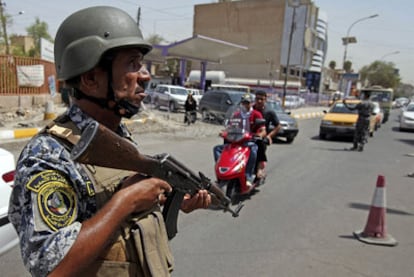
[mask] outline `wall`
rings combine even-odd
[[[274,72],[279,69],[281,46],[283,31],[284,14],[285,4],[285,0],[246,0],[242,1],[220,3],[204,4],[195,6],[194,22],[194,33],[207,36],[246,46],[250,49],[225,58],[220,65],[208,63],[208,70],[222,70],[232,77],[257,78],[268,79],[270,70]]]

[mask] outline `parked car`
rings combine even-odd
[[[172,85],[167,85],[161,84],[156,87],[152,96],[152,100],[156,108],[167,107],[169,111],[174,112],[181,109],[182,111],[184,108],[184,104],[186,100],[188,92],[184,87]]]
[[[18,244],[18,237],[16,232],[14,228],[8,219],[8,212],[9,200],[12,189],[12,185],[14,184],[14,178],[15,162],[14,155],[8,151],[0,147],[0,214],[0,256]]]
[[[143,103],[148,104],[152,104],[153,102],[154,89],[149,89],[149,88],[145,90],[146,95],[144,99],[143,98]]]
[[[287,143],[292,143],[297,135],[299,130],[297,120],[291,116],[291,112],[287,112],[281,107],[281,103],[277,101],[269,101],[268,99],[267,104],[266,104],[268,108],[273,109],[276,113],[280,123],[281,127],[281,128],[276,135],[275,138],[281,138],[279,137],[285,138]],[[270,129],[273,129],[274,126],[270,126]]]
[[[376,130],[381,127],[382,122],[384,118],[384,113],[380,106],[381,105],[377,102],[372,102],[374,106],[373,112],[375,115],[375,130]]]
[[[358,116],[358,111],[349,109],[343,104],[342,100],[337,100],[331,107],[328,111],[324,111],[325,114],[321,121],[320,126],[319,135],[320,139],[325,139],[329,136],[333,137],[334,136],[342,137],[349,136],[353,136],[354,134],[356,123]],[[371,114],[370,119],[369,134],[372,138],[375,128],[376,116]],[[348,98],[347,103],[348,106],[352,106],[357,104],[362,100],[355,99],[349,100]]]
[[[284,104],[285,109],[295,109],[299,107],[300,107],[301,103],[299,96],[293,95],[286,95],[285,100],[285,106]]]
[[[397,98],[393,101],[392,106],[394,108],[401,108],[407,105],[410,101],[411,100],[406,97],[401,97]]]
[[[401,112],[399,129],[402,131],[405,130],[414,130],[414,102],[410,102]]]
[[[242,95],[246,93],[241,91],[221,90],[210,90],[203,94],[199,104],[199,111],[201,114],[202,120],[216,120],[219,122],[223,122],[229,110],[232,110],[240,103]]]

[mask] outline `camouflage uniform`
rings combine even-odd
[[[353,110],[358,110],[358,118],[356,124],[355,131],[353,139],[353,146],[351,150],[363,151],[364,146],[367,142],[369,133],[370,117],[374,108],[372,103],[368,100],[364,100],[353,107],[348,106],[345,101],[344,103],[348,109]]]
[[[73,162],[67,149],[53,137],[45,133],[41,133],[32,139],[24,148],[18,160],[16,169],[15,184],[10,200],[9,213],[9,219],[16,229],[19,235],[22,259],[27,269],[33,276],[45,276],[57,266],[69,250],[77,238],[83,222],[91,217],[96,213],[97,207],[95,193],[87,174],[79,164]],[[75,104],[66,113],[81,131],[93,120],[81,111]],[[120,124],[119,135],[130,138],[130,134],[124,126]]]

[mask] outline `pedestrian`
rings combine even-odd
[[[9,219],[19,235],[22,258],[27,270],[34,276],[169,276],[173,268],[173,261],[160,208],[164,193],[172,191],[170,185],[163,180],[124,171],[89,166],[77,163],[71,159],[70,153],[78,136],[89,123],[96,121],[128,140],[132,140],[131,134],[121,122],[122,117],[130,117],[137,113],[140,103],[145,96],[145,85],[150,79],[150,75],[143,65],[143,58],[153,47],[144,41],[136,22],[125,12],[113,7],[100,6],[87,8],[74,13],[64,20],[56,33],[54,53],[58,78],[71,92],[72,104],[65,113],[30,140],[23,150],[17,162],[15,182],[10,201]],[[180,207],[186,213],[198,208],[206,208],[212,199],[206,190],[201,190],[193,196],[186,195]],[[106,153],[109,159],[112,153]]]
[[[261,140],[255,141],[258,146],[256,167],[257,169],[257,174],[256,174],[258,178],[262,178],[266,175],[264,171],[267,160],[266,152],[267,148],[267,145],[271,145],[273,143],[273,139],[279,131],[281,127],[279,120],[275,111],[271,109],[266,106],[267,98],[267,92],[259,90],[261,91],[256,91],[255,103],[253,106],[254,109],[260,112],[265,120],[266,134],[262,137],[266,138]]]
[[[194,123],[196,119],[196,114],[197,104],[192,94],[192,92],[189,92],[187,96],[187,98],[184,105],[185,111],[184,119],[184,123],[186,123],[189,125],[192,123]]]
[[[358,110],[358,116],[355,128],[353,139],[353,146],[349,150],[353,151],[357,150],[363,152],[364,146],[367,142],[369,132],[370,118],[374,108],[374,106],[369,99],[369,94],[364,93],[363,96],[363,100],[354,106],[350,106],[346,103],[346,99],[343,99],[343,102],[346,107],[351,110]]]

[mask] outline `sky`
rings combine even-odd
[[[414,85],[414,0],[349,0],[345,1],[333,0],[313,0],[314,4],[324,11],[328,17],[328,50],[325,66],[328,66],[330,61],[335,61],[338,67],[342,64],[344,49],[341,38],[346,36],[348,30],[355,21],[375,14],[379,16],[358,22],[350,30],[350,36],[357,37],[357,43],[348,45],[347,57],[353,64],[353,68],[357,71],[364,66],[368,65],[377,60],[394,63],[395,67],[399,69],[402,82]],[[118,7],[128,12],[135,19],[137,15],[137,9],[141,6],[141,29],[145,38],[155,33],[161,36],[169,42],[179,41],[192,36],[194,5],[218,2],[211,0],[106,0],[70,0],[0,0],[6,3],[5,12],[12,15],[13,23],[8,28],[8,33],[23,35],[27,33],[26,28],[34,23],[36,17],[48,24],[50,36],[54,37],[61,22],[70,14],[80,9],[97,5],[108,5]],[[21,11],[25,12],[19,15]]]

